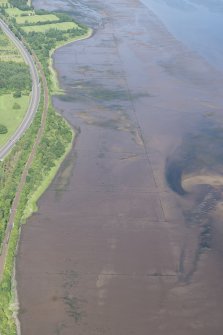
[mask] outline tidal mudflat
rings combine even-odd
[[[96,28],[91,39],[74,43],[58,49],[53,60],[66,95],[54,99],[54,103],[60,112],[79,132],[77,142],[51,185],[39,202],[39,209],[22,229],[21,238],[16,265],[20,308],[19,316],[23,335],[55,334],[68,335],[122,335],[129,334],[199,335],[222,334],[223,284],[221,221],[222,210],[221,197],[221,154],[222,94],[223,79],[222,75],[172,37],[158,20],[143,4],[136,0],[94,1],[83,2],[79,10],[72,1],[56,1],[53,5],[72,11],[80,20],[86,7],[85,21]],[[33,5],[52,7],[52,1],[35,0]]]

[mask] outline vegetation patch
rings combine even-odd
[[[22,16],[26,16],[24,17],[31,15],[35,14],[34,13],[34,11],[33,10],[29,10],[23,11],[18,8],[14,7],[10,8],[6,8],[5,11],[6,14],[13,17]]]
[[[29,104],[29,94],[31,90],[31,81],[29,69],[17,48],[1,30],[0,35],[0,110],[0,118],[1,122],[0,129],[0,147],[8,141],[21,123],[27,111]],[[11,206],[12,201],[6,201],[7,197],[13,197],[13,192],[10,192],[9,188],[9,184],[4,185],[4,182],[11,178],[10,173],[14,174],[13,183],[16,179],[15,176],[18,171],[7,169],[2,171],[0,167],[0,224],[0,246],[2,241],[8,217],[9,211],[8,207]],[[14,191],[16,188],[16,184],[12,186]],[[5,192],[9,193],[5,199]]]
[[[31,168],[24,188],[21,197],[19,207],[17,211],[13,229],[10,238],[10,247],[7,258],[3,279],[0,285],[0,329],[1,335],[16,335],[16,329],[13,317],[13,312],[11,308],[12,296],[12,287],[11,278],[13,269],[16,246],[19,235],[20,226],[27,214],[31,214],[33,207],[31,207],[31,212],[29,206],[34,206],[39,197],[52,180],[61,163],[71,146],[73,135],[72,131],[64,119],[56,113],[54,109],[50,107],[48,113],[46,128],[36,155]],[[40,113],[38,113],[33,123],[24,136],[19,142],[17,146],[4,162],[0,162],[0,209],[0,238],[3,239],[5,230],[10,212],[11,204],[13,200],[17,185],[26,161],[31,149],[40,124]]]
[[[0,63],[3,62],[11,62],[9,61],[20,63],[24,62],[24,61],[19,51],[15,46],[8,38],[1,29],[0,32]]]
[[[50,30],[69,31],[67,30],[77,29],[78,27],[78,25],[76,23],[72,22],[58,22],[60,23],[56,23],[39,25],[24,26],[23,25],[22,30],[27,33],[32,32],[46,32]]]
[[[8,1],[11,6],[19,8],[20,10],[24,10],[25,11],[30,9],[30,7],[27,1],[28,0],[8,0]]]
[[[0,6],[4,6],[2,7],[7,6],[8,6],[8,0],[0,0]]]
[[[27,25],[31,24],[31,25],[35,24],[44,23],[56,22],[60,20],[56,15],[52,14],[48,14],[46,15],[38,15],[20,16],[16,17],[16,23],[20,25]]]
[[[23,188],[20,200],[9,241],[9,248],[5,266],[3,279],[0,284],[0,335],[16,335],[16,330],[13,307],[13,300],[12,277],[17,243],[18,241],[20,228],[26,217],[32,212],[39,197],[51,181],[65,156],[71,147],[74,134],[68,123],[58,114],[50,104],[47,117],[46,126],[39,145],[25,184]],[[27,42],[29,48],[34,50],[43,67],[51,94],[55,78],[52,78],[52,72],[49,67],[51,66],[50,56],[55,49],[74,40],[83,38],[90,35],[90,30],[83,26],[76,24],[71,18],[64,14],[54,13],[60,20],[57,24],[44,24],[32,25],[32,27],[41,27],[40,31],[34,31],[30,30],[31,25],[27,25],[28,30],[26,31],[17,24],[14,17],[7,15],[5,18],[13,31],[18,37],[21,33]],[[11,206],[25,165],[31,151],[39,128],[41,124],[41,116],[43,109],[43,97],[42,95],[40,106],[32,124],[10,153],[0,165],[0,247],[4,238],[5,232],[10,214]],[[6,97],[7,101],[11,101],[11,108],[15,113],[19,113],[23,110],[22,101],[25,98],[23,91],[22,96],[11,100]],[[9,0],[10,4],[24,11],[25,17],[28,10],[33,10],[27,4],[27,0]],[[47,15],[50,13],[38,11],[38,15]],[[14,97],[22,91],[17,88],[14,93]],[[75,317],[79,317],[79,310],[75,310]],[[14,89],[15,87],[11,84],[8,86]],[[5,96],[2,93],[0,100]],[[6,122],[2,121],[3,124],[7,126]],[[58,29],[58,26],[65,28]],[[50,25],[50,29],[45,27]],[[69,305],[73,305],[73,300]],[[20,104],[21,109],[17,108]],[[55,29],[51,29],[55,25]]]
[[[21,123],[23,119],[28,108],[29,102],[29,95],[23,95],[22,97],[18,98],[13,98],[13,94],[3,94],[1,95],[0,96],[0,122],[6,126],[8,130],[8,132],[3,135],[0,136],[0,147],[6,143],[16,130]]]
[[[11,205],[15,196],[17,186],[21,177],[25,165],[33,145],[37,133],[40,126],[41,119],[41,115],[40,111],[43,107],[43,103],[41,102],[39,111],[36,115],[34,120],[31,126],[5,159],[4,161],[0,162],[0,246],[3,240],[5,231],[10,214]],[[18,210],[17,210],[12,231],[9,242],[9,249],[6,261],[3,278],[0,284],[0,331],[1,335],[16,335],[16,329],[15,322],[13,318],[13,309],[11,304],[13,295],[12,288],[12,275],[14,264],[14,260],[19,233],[21,219],[27,199],[26,197],[27,189],[22,193]]]
[[[16,110],[21,109],[21,107],[16,101],[13,106],[13,110],[14,109]]]
[[[0,117],[1,123],[6,127],[7,131],[2,131],[0,138],[0,147],[6,143],[20,125],[27,111],[29,104],[29,94],[31,90],[31,81],[29,67],[25,63],[19,51],[13,43],[8,38],[3,31],[0,31]]]
[[[27,65],[22,63],[8,62],[0,62],[0,92],[6,92],[17,91],[30,92],[31,90],[31,82],[29,69]]]
[[[63,155],[61,151],[59,155],[58,154],[61,149],[61,145],[56,149],[55,154],[59,158],[55,159],[55,164],[52,165],[50,169],[46,171],[42,171],[43,174],[42,179],[43,177],[43,182],[39,184],[37,182],[35,188],[32,194],[29,198],[23,213],[23,221],[27,219],[31,214],[38,210],[36,203],[40,197],[44,192],[50,184],[59,168],[64,159],[68,153],[71,149],[75,134],[72,130],[71,132],[69,125],[65,122],[64,126],[64,134],[66,138],[66,146],[64,146],[65,149],[63,153]],[[38,164],[38,159],[40,164],[41,161],[37,154],[34,164]],[[54,111],[54,110],[51,106],[52,118]],[[52,126],[51,131],[53,131],[53,128],[54,124],[50,124],[50,126]],[[58,141],[56,141],[54,146],[58,146]],[[57,117],[61,118],[62,121],[64,122],[64,121],[58,114]],[[33,171],[31,168],[30,172],[32,175]],[[30,174],[29,177],[29,181],[30,183],[31,176]],[[52,149],[49,146],[48,150]],[[39,151],[39,155],[40,153],[42,151]],[[44,149],[43,146],[42,149]],[[50,119],[49,122],[50,123]]]
[[[59,47],[76,40],[88,37],[91,33],[91,30],[81,25],[76,25],[79,29],[73,29],[69,31],[61,31],[56,29],[52,29],[46,32],[30,32],[25,35],[27,41],[31,47],[35,52],[42,64],[46,76],[48,81],[48,83],[52,93],[61,93],[58,83],[57,76],[52,66],[52,53]],[[56,14],[62,19],[67,20],[67,16],[63,14]]]
[[[5,125],[1,124],[0,125],[0,134],[6,134],[8,131],[7,127]]]

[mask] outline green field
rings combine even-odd
[[[20,53],[13,43],[9,40],[5,34],[0,30],[0,62],[4,61],[23,62],[24,62],[22,57]]]
[[[15,92],[15,88],[11,90],[7,89],[4,86],[0,93],[0,123],[7,127],[8,131],[6,134],[0,134],[0,147],[7,142],[7,140],[11,137],[22,121],[26,112],[28,108],[29,100],[29,96],[25,95],[19,98],[14,98],[13,93]],[[1,29],[0,31],[0,55],[1,73],[6,73],[13,64],[18,63],[23,63],[24,65],[24,60],[21,55],[19,51],[14,44],[5,34]],[[4,82],[7,77],[3,77]],[[17,67],[22,65],[17,64]]]
[[[21,28],[27,33],[32,32],[41,32],[43,33],[51,29],[54,29],[62,31],[66,31],[70,29],[78,29],[78,25],[73,22],[58,22],[60,23],[56,23],[41,25],[25,26]]]
[[[31,15],[35,14],[33,13],[35,12],[31,10],[29,11],[23,11],[15,7],[13,8],[8,8],[5,10],[8,15],[12,17],[18,17],[25,14],[27,15],[23,17],[25,17]]]
[[[0,0],[0,6],[3,5],[8,4],[8,1],[6,0]]]
[[[0,95],[0,123],[5,125],[8,129],[8,133],[4,134],[0,134],[0,147],[7,142],[7,141],[13,134],[21,123],[25,115],[28,108],[29,102],[29,96],[23,96],[20,98],[13,98],[13,94],[3,94],[5,95]],[[16,102],[20,107],[19,109],[14,109],[13,107]]]
[[[56,15],[50,14],[46,15],[36,15],[24,16],[20,16],[16,17],[16,23],[21,25],[30,24],[35,24],[45,22],[52,22],[59,21],[59,19]]]

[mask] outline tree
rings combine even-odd
[[[6,134],[8,131],[7,127],[5,125],[1,124],[0,125],[0,134]]]
[[[20,98],[22,96],[21,91],[16,91],[13,93],[13,97],[16,98]]]
[[[13,109],[16,110],[21,109],[21,107],[16,101],[13,106]]]

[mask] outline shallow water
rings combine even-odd
[[[51,185],[39,202],[39,211],[29,219],[27,225],[23,227],[17,261],[18,290],[21,307],[19,316],[23,335],[38,334],[89,335],[98,334],[115,335],[132,334],[199,335],[222,334],[222,310],[223,304],[221,246],[219,211],[214,216],[210,214],[221,197],[221,190],[205,185],[191,190],[186,187],[190,194],[183,197],[172,191],[165,181],[166,162],[173,162],[190,173],[190,162],[194,161],[193,171],[200,171],[200,159],[188,154],[188,147],[192,147],[196,134],[201,135],[208,131],[205,125],[214,124],[221,119],[222,102],[221,91],[223,77],[202,59],[195,55],[174,39],[152,13],[139,0],[98,1],[84,1],[78,12],[71,1],[58,1],[53,4],[72,12],[79,18],[84,15],[83,8],[88,4],[85,21],[96,28],[92,38],[69,45],[57,51],[54,58],[62,86],[67,92],[66,96],[54,98],[54,104],[63,116],[80,131],[77,142]],[[52,1],[35,0],[38,5],[52,8]],[[207,154],[202,157],[204,165]],[[208,241],[211,232],[212,242]]]
[[[219,0],[215,1],[211,0],[140,0],[159,17],[173,35],[207,60],[214,66],[222,70],[223,70],[223,60],[222,56],[223,52],[223,1]]]

